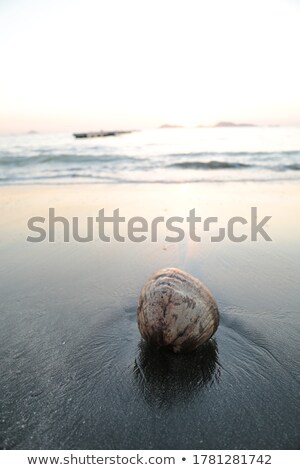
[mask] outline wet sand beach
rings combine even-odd
[[[297,182],[247,183],[160,185],[160,184],[17,186],[1,187],[0,306],[0,362],[1,387],[0,448],[13,449],[295,449],[299,447],[299,307],[300,303],[299,282],[300,251],[299,206],[300,189]],[[86,216],[95,217],[103,207],[109,216],[116,207],[124,217],[142,216],[150,221],[155,217],[187,216],[192,208],[200,217],[217,216],[222,224],[235,215],[249,219],[251,207],[257,207],[259,217],[273,216],[266,226],[272,241],[268,242],[258,235],[258,241],[231,242],[227,237],[220,243],[211,243],[209,233],[201,232],[202,242],[192,242],[188,235],[179,243],[165,242],[165,226],[159,225],[157,242],[134,243],[125,235],[125,241],[105,243],[96,236],[92,242],[63,241],[61,229],[55,242],[30,243],[26,239],[30,233],[26,222],[33,216],[48,217],[49,207],[55,208],[56,214],[68,218],[79,216],[82,237],[86,230]],[[136,308],[141,287],[148,276],[158,269],[169,266],[178,267],[201,279],[215,296],[220,312],[220,326],[213,338],[204,348],[190,354],[180,355],[153,350],[142,341],[136,324]]]

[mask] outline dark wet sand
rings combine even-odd
[[[1,211],[0,318],[1,387],[0,448],[14,449],[295,449],[299,447],[299,307],[300,303],[299,278],[300,252],[299,231],[299,186],[291,184],[250,184],[142,186],[68,186],[0,188]],[[212,244],[207,238],[199,244],[186,240],[179,244],[165,242],[161,239],[156,243],[104,243],[97,240],[91,243],[27,243],[27,218],[36,215],[45,215],[48,207],[55,207],[60,215],[96,216],[102,206],[110,210],[119,207],[126,217],[141,215],[145,217],[184,215],[194,207],[200,215],[221,216],[248,215],[251,206],[258,206],[260,215],[273,215],[268,228],[273,241],[234,243],[228,241]],[[197,353],[181,356],[153,351],[141,341],[135,318],[137,300],[143,280],[155,270],[167,266],[175,266],[185,270],[204,281],[215,296],[220,308],[221,322],[213,341]]]

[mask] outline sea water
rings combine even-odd
[[[82,139],[75,139],[72,133],[5,135],[0,136],[0,184],[67,183],[158,183],[171,183],[213,181],[217,182],[246,181],[300,180],[300,127],[234,127],[232,128],[193,128],[143,130],[117,136]]]

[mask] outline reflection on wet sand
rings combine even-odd
[[[220,376],[221,370],[218,360],[218,349],[216,340],[212,339],[196,351],[185,354],[175,354],[170,351],[157,349],[142,340],[139,345],[139,354],[135,361],[134,372],[134,376],[139,387],[140,393],[150,407],[167,408],[175,404],[177,405],[193,399],[199,394],[204,387],[209,387],[214,381],[218,381]]]

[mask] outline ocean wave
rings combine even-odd
[[[168,167],[172,168],[189,169],[234,169],[249,168],[253,166],[253,165],[246,164],[242,163],[233,163],[222,161],[217,161],[213,160],[213,161],[206,162],[192,161],[180,162],[168,165]]]
[[[278,178],[259,177],[259,176],[244,178],[232,178],[228,179],[224,178],[216,178],[212,179],[209,177],[182,178],[179,180],[175,180],[171,178],[149,180],[146,178],[137,178],[127,179],[115,177],[89,175],[88,177],[84,178],[77,176],[73,176],[58,178],[38,178],[32,177],[0,178],[0,186],[5,185],[67,185],[78,184],[82,185],[97,184],[124,184],[128,185],[135,184],[173,184],[177,185],[184,184],[215,183],[247,183],[258,182],[263,183],[288,182],[299,182],[299,178],[282,177]]]
[[[300,164],[296,163],[292,164],[285,165],[283,166],[283,170],[290,170],[299,171],[300,169]]]
[[[246,151],[233,151],[215,152],[205,151],[199,152],[177,153],[173,153],[168,156],[175,157],[219,157],[223,156],[236,157],[270,157],[272,158],[276,156],[280,157],[291,156],[300,156],[300,150],[289,150],[287,151],[267,151],[269,152],[263,151],[252,152]]]
[[[8,156],[7,155],[1,156],[0,154],[0,166],[27,166],[41,164],[49,164],[53,163],[64,164],[85,164],[89,163],[96,164],[106,162],[117,162],[115,161],[130,162],[142,161],[146,159],[141,158],[137,158],[132,156],[122,155],[87,155],[65,154],[61,154],[57,155],[53,154],[54,155],[44,155]]]

